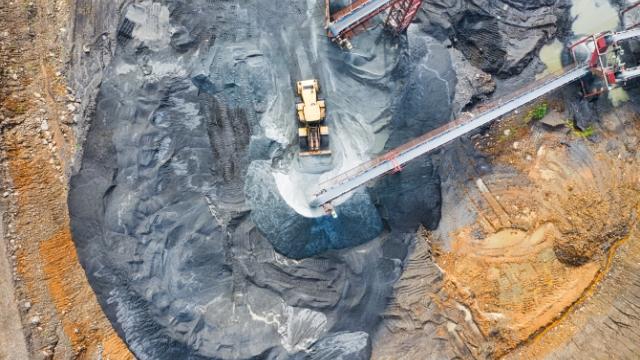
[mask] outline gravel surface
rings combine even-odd
[[[477,63],[471,53],[483,41],[467,31],[480,23],[458,21],[461,14],[480,11],[483,5],[436,5],[450,9],[431,23],[423,12],[405,37],[392,38],[378,25],[354,40],[355,51],[343,52],[327,40],[322,33],[323,10],[314,1],[143,1],[123,4],[119,19],[100,19],[101,24],[117,25],[117,33],[108,32],[91,45],[87,56],[106,66],[92,75],[95,99],[82,105],[89,123],[81,165],[71,182],[69,204],[73,234],[82,263],[105,311],[134,353],[142,359],[347,358],[367,358],[371,350],[370,336],[379,322],[418,226],[436,227],[439,219],[440,195],[438,170],[428,157],[413,163],[402,173],[339,200],[336,221],[304,207],[304,199],[317,182],[450,120],[470,102],[484,98],[495,89],[490,76],[476,65],[504,77],[518,72],[531,61],[533,52],[555,28],[557,4],[515,5],[521,13],[533,12],[527,28],[495,27],[492,31],[501,36],[513,30],[528,41],[518,44],[503,41],[496,46],[521,46],[495,68]],[[312,77],[319,78],[327,103],[333,155],[327,160],[310,163],[297,157],[294,81]],[[455,50],[451,42],[461,31],[468,46]],[[482,20],[502,16],[501,9],[491,5]]]

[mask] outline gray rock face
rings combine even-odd
[[[570,103],[570,112],[572,115],[575,124],[577,128],[584,131],[598,119],[598,116],[595,109],[595,104],[586,100],[582,100],[582,101]]]
[[[476,66],[487,72],[503,77],[520,73],[529,63],[543,44],[555,35],[559,19],[566,17],[570,1],[566,0],[508,1],[510,0],[492,1],[483,0],[463,1],[426,0],[424,6],[429,16],[422,20],[444,36],[450,38],[454,45]]]
[[[387,144],[388,147],[395,147],[409,140],[451,120],[452,116],[451,111],[455,94],[455,87],[457,80],[456,73],[453,68],[450,53],[445,47],[416,28],[411,28],[408,35],[409,45],[409,56],[400,64],[401,68],[406,74],[407,83],[400,89],[395,106],[397,110],[393,115],[391,125],[393,132]]]
[[[456,100],[468,103],[478,90],[465,87],[466,96],[460,93],[457,84],[458,78],[453,66],[455,61],[461,62],[456,54],[415,27],[409,29],[408,37],[409,45],[409,54],[400,65],[408,80],[404,87],[399,91],[391,124],[392,133],[387,143],[387,148],[391,149],[443,124],[452,119],[452,109],[461,109],[460,105],[456,104]],[[407,164],[401,172],[381,179],[372,189],[385,219],[394,230],[413,232],[421,224],[429,228],[435,228],[439,219],[440,201],[440,183],[435,169],[429,157],[424,157]],[[402,208],[396,205],[403,204]]]
[[[455,96],[453,102],[453,113],[458,114],[466,107],[471,106],[479,101],[487,99],[489,95],[493,94],[496,89],[496,83],[491,75],[471,65],[459,50],[452,48],[449,50],[451,54],[452,65],[456,72],[457,77],[457,81],[455,89]]]

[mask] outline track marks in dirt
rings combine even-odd
[[[451,234],[454,240],[451,251],[443,252],[436,259],[445,274],[445,289],[457,301],[468,306],[483,333],[489,340],[492,356],[503,356],[525,344],[532,343],[550,328],[561,324],[566,316],[576,309],[576,304],[593,295],[593,290],[609,270],[609,259],[622,239],[626,238],[637,222],[635,216],[639,203],[638,195],[639,185],[634,177],[638,172],[638,164],[633,161],[633,154],[624,156],[605,148],[603,141],[593,144],[573,138],[572,132],[551,132],[538,128],[521,132],[523,121],[515,116],[494,125],[481,147],[490,149],[496,165],[512,167],[524,172],[525,176],[505,176],[491,173],[475,183],[477,189],[467,187],[465,194],[478,213],[478,222]],[[486,226],[487,219],[500,219],[490,223],[511,223],[506,227]],[[545,227],[543,236],[533,239]],[[507,213],[509,221],[502,220]]]

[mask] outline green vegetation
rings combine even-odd
[[[596,130],[593,125],[591,125],[584,130],[580,130],[571,119],[566,121],[567,126],[571,129],[572,134],[574,134],[574,135],[585,139],[595,135],[596,131]]]
[[[529,111],[525,117],[525,121],[526,123],[530,123],[532,121],[538,121],[542,119],[547,115],[549,111],[548,104],[545,102],[537,105],[532,109]]]
[[[577,130],[573,132],[578,136],[585,138],[588,138],[594,135],[595,133],[595,129],[593,126],[589,126],[583,131]]]

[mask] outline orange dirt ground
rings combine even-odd
[[[32,303],[30,308],[22,312],[23,325],[27,334],[29,350],[34,358],[71,359],[129,359],[133,358],[104,315],[79,263],[70,232],[67,205],[67,176],[76,147],[74,129],[65,121],[74,115],[67,107],[68,95],[63,72],[67,56],[65,32],[69,27],[71,1],[53,1],[37,0],[4,2],[0,7],[0,29],[5,31],[0,48],[0,132],[1,155],[5,166],[2,187],[11,193],[8,221],[15,241],[16,294],[19,299]]]
[[[444,287],[453,300],[468,307],[482,333],[492,344],[490,357],[501,357],[524,345],[533,344],[529,354],[544,355],[535,340],[542,338],[592,292],[611,268],[611,258],[622,241],[633,236],[636,248],[638,243],[632,230],[638,223],[633,215],[640,207],[640,170],[637,162],[624,160],[617,152],[609,154],[604,148],[605,140],[595,144],[584,143],[587,150],[573,154],[564,143],[578,133],[565,131],[531,133],[520,117],[514,116],[493,126],[489,137],[475,145],[490,150],[494,163],[511,165],[526,174],[526,179],[494,178],[476,179],[475,188],[465,190],[468,199],[477,210],[477,221],[452,233],[450,249],[437,252],[436,260],[445,275]],[[629,137],[638,132],[638,123],[633,123],[626,129]],[[554,348],[546,346],[547,352]]]

